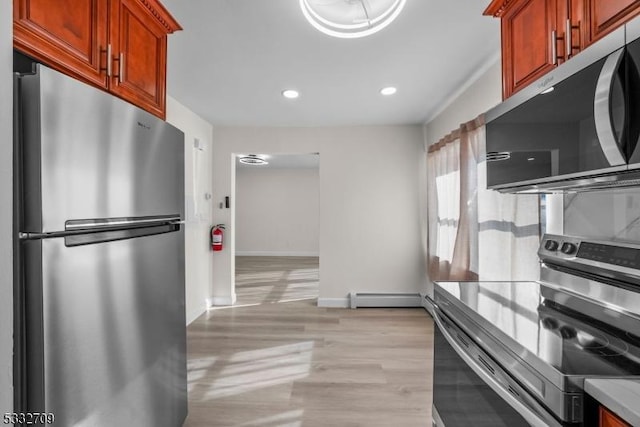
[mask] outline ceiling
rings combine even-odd
[[[430,119],[475,76],[499,59],[499,20],[481,15],[490,0],[409,0],[401,14],[390,26],[371,36],[355,39],[337,39],[319,32],[306,21],[296,0],[164,0],[164,4],[185,29],[169,36],[168,69],[168,94],[216,126],[327,126],[405,124],[421,124]],[[281,92],[289,87],[298,90],[301,96],[294,100],[282,98]],[[396,95],[384,98],[378,90],[390,85],[398,88]]]

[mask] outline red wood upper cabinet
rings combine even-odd
[[[501,18],[502,46],[503,96],[506,98],[554,67],[557,62],[558,53],[557,49],[559,45],[557,32],[555,27],[556,15],[555,0],[522,0],[509,2],[495,0],[492,4],[501,6],[497,14],[493,13],[491,5],[485,12]]]
[[[119,0],[112,1],[111,12],[111,31],[110,39],[112,43],[114,63],[111,86],[111,91],[121,97],[126,99],[163,118],[165,113],[166,93],[165,95],[166,76],[167,34],[182,28],[172,19],[157,20],[156,16],[171,17],[158,2],[147,0]]]
[[[167,35],[182,28],[157,0],[14,0],[14,48],[56,69],[114,94],[164,119],[166,100],[166,71]]]
[[[506,98],[534,81],[561,63],[567,60],[584,48],[588,32],[584,22],[584,0],[493,0],[483,14],[501,18],[502,47],[503,97]]]
[[[599,410],[599,427],[631,427],[631,425],[627,423],[614,414],[604,407],[600,405]]]
[[[107,20],[108,6],[107,0],[13,0],[14,47],[32,57],[53,67],[99,87],[107,88],[108,83],[106,74],[103,70],[106,66],[107,57],[106,52],[108,41],[108,24]]]
[[[640,13],[640,0],[587,0],[589,4],[590,22],[590,41],[594,41],[602,37],[622,24]]]

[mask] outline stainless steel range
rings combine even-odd
[[[584,384],[586,378],[640,378],[640,244],[597,241],[557,235],[544,235],[538,254],[541,262],[541,280],[536,282],[436,282],[434,308],[436,323],[434,365],[434,424],[447,427],[468,426],[582,426],[587,424]]]

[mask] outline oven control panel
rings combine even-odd
[[[612,264],[630,268],[640,268],[640,249],[625,247],[613,246],[589,242],[583,242],[580,247],[576,257],[580,258]]]
[[[538,254],[541,261],[552,260],[564,261],[575,260],[578,262],[581,260],[608,264],[621,267],[640,270],[640,245],[628,243],[614,242],[606,242],[594,241],[572,237],[555,235],[545,235],[541,243]]]

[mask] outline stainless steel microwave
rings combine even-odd
[[[487,184],[489,188],[504,192],[525,192],[540,193],[570,190],[588,190],[621,186],[640,185],[640,18],[615,31],[486,113],[486,138]]]

